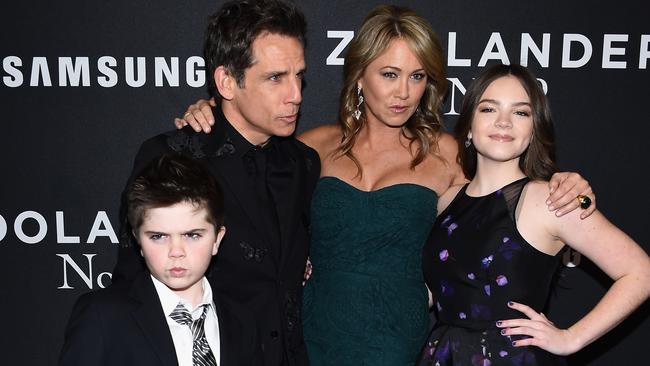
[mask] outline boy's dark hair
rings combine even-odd
[[[154,208],[166,207],[183,202],[190,202],[198,208],[206,208],[208,213],[207,220],[217,228],[223,226],[224,214],[224,200],[221,188],[207,168],[200,162],[178,154],[166,154],[150,163],[129,186],[126,193],[127,205],[127,218],[132,229],[137,231],[142,224],[147,210]]]
[[[235,79],[240,88],[244,86],[244,71],[253,64],[252,45],[257,36],[264,32],[286,36],[295,37],[304,47],[305,41],[306,23],[303,13],[291,2],[280,0],[236,0],[227,2],[215,13],[209,17],[204,43],[204,54],[207,70],[208,90],[211,96],[220,98],[215,86],[214,75],[216,68],[222,65]]]

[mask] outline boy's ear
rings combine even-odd
[[[214,79],[215,85],[221,97],[225,100],[232,100],[234,95],[234,91],[237,86],[236,80],[228,71],[222,64],[214,70]]]
[[[217,234],[217,235],[215,243],[213,245],[212,256],[216,255],[221,242],[226,232],[226,228],[223,226],[222,226],[218,229]]]

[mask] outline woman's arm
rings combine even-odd
[[[544,209],[544,188],[532,186],[526,193],[525,201],[536,200],[535,204],[524,202],[518,224],[522,223],[520,230],[525,237],[545,236],[550,247],[554,246],[552,242],[565,243],[590,259],[615,282],[594,308],[585,316],[567,329],[559,329],[542,314],[538,314],[526,305],[514,303],[507,305],[527,315],[529,319],[502,320],[498,326],[504,328],[504,335],[526,334],[532,338],[517,341],[516,346],[534,345],[556,354],[564,355],[576,352],[600,337],[618,324],[645,301],[650,294],[650,259],[643,249],[627,235],[611,223],[598,211],[585,219],[581,219],[579,213],[575,211],[561,217],[556,217]]]

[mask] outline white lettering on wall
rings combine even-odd
[[[179,87],[179,57],[171,57],[170,60],[171,64],[168,64],[164,57],[154,57],[155,83],[155,87],[164,87],[163,76],[169,87]]]
[[[137,87],[141,87],[145,84],[146,80],[146,61],[144,57],[137,57],[137,80],[134,71],[134,57],[125,57],[125,67],[126,65],[125,73],[126,81],[129,86],[137,88]]]
[[[118,243],[118,240],[108,217],[105,211],[98,211],[94,222],[92,228],[86,241],[88,243],[94,243],[97,237],[102,236],[110,238],[112,243]],[[102,225],[104,228],[102,229]]]
[[[48,223],[43,215],[34,211],[24,211],[17,215],[13,223],[13,227],[17,238],[22,242],[28,244],[33,244],[41,242],[48,233]],[[118,239],[106,211],[98,211],[95,217],[93,225],[89,232],[86,243],[93,244],[99,237],[104,237],[114,244],[118,244]],[[80,243],[80,235],[67,234],[65,228],[65,215],[63,211],[55,211],[55,223],[57,243],[62,244],[76,244]],[[37,233],[31,236],[24,233],[24,223],[29,220],[34,220],[38,228]],[[0,214],[0,242],[6,237],[8,226],[4,217]]]
[[[103,280],[106,276],[110,279],[112,279],[112,273],[108,272],[101,272],[97,277],[97,284],[100,288],[104,288],[108,285],[106,284],[105,284]]]
[[[340,38],[341,40],[329,55],[326,59],[326,65],[344,65],[344,58],[340,56],[343,51],[352,40],[354,36],[354,31],[335,31],[327,31],[327,38]]]
[[[33,211],[26,211],[19,214],[16,218],[14,222],[14,231],[19,240],[25,243],[30,244],[34,244],[38,243],[43,240],[47,233],[47,223],[44,217],[40,213]],[[25,234],[22,227],[25,220],[28,219],[35,220],[38,225],[38,230],[37,234],[33,236],[29,236]]]
[[[77,264],[69,254],[55,254],[59,257],[63,259],[63,282],[61,286],[57,287],[57,289],[74,289],[75,287],[71,286],[69,282],[68,269],[71,268],[85,284],[88,289],[93,289],[93,259],[97,254],[81,254],[86,258],[88,271],[87,273]],[[104,277],[112,278],[112,274],[109,272],[102,272],[97,276],[96,281],[98,288],[104,288],[107,286],[104,282]]]
[[[203,58],[198,56],[192,56],[187,59],[186,64],[186,80],[188,85],[192,87],[198,88],[204,86],[206,81],[206,72],[203,70],[197,70],[197,67],[205,67],[205,62]]]
[[[64,219],[64,215],[63,211],[56,211],[56,225],[57,239],[57,243],[80,243],[80,239],[79,236],[66,236],[65,234]]]
[[[544,79],[538,78],[537,79],[538,83],[539,82],[544,94],[547,94],[548,92],[548,84]]]
[[[21,86],[23,82],[23,75],[19,68],[15,68],[22,66],[22,61],[19,57],[15,56],[8,56],[3,59],[3,70],[10,76],[4,76],[3,81],[5,85],[12,88]]]
[[[483,53],[479,61],[478,66],[482,67],[486,65],[488,60],[499,60],[503,64],[510,64],[510,62],[503,41],[499,32],[493,32],[490,37],[486,45]]]
[[[0,216],[0,241],[2,241],[6,235],[7,231],[7,224],[3,216],[1,214]]]
[[[639,69],[646,69],[647,67],[647,61],[650,57],[650,35],[642,35],[641,37],[639,57]]]
[[[39,78],[43,77],[42,78],[43,82],[43,86],[52,86],[52,84],[47,62],[47,59],[44,57],[34,57],[32,61],[31,76],[30,82],[30,86],[39,86]]]
[[[97,62],[98,70],[101,74],[101,76],[98,76],[97,79],[98,84],[103,87],[112,87],[116,86],[118,81],[118,77],[116,71],[112,69],[117,66],[117,61],[114,57],[108,56],[101,56]]]
[[[449,32],[448,37],[448,66],[461,67],[471,67],[471,59],[456,59],[456,32]]]
[[[451,83],[451,87],[449,88],[450,98],[450,110],[443,115],[460,115],[455,109],[456,103],[456,89],[463,95],[466,93],[466,89],[462,83],[458,78],[446,78]],[[462,97],[458,97],[459,101],[462,100]]]
[[[562,60],[562,68],[578,68],[583,66],[587,64],[590,59],[592,55],[593,51],[592,45],[589,39],[585,36],[581,34],[565,34],[563,39]],[[582,45],[583,53],[581,57],[576,60],[571,60],[571,50],[572,44],[575,44],[576,42]]]
[[[66,81],[70,80],[70,86],[74,86],[76,87],[80,85],[80,79],[83,86],[90,86],[89,57],[75,57],[74,64],[71,57],[59,57],[58,68],[59,82],[59,86],[64,87],[68,85]]]
[[[86,274],[72,258],[69,254],[55,254],[63,259],[63,284],[57,289],[75,289],[68,284],[68,264],[84,282],[89,289],[93,289],[92,274],[92,258],[97,254],[82,254],[86,257],[88,264],[88,274]]]
[[[183,82],[190,87],[197,88],[205,86],[207,78],[205,71],[205,60],[199,56],[191,56],[184,60],[177,56],[147,58],[129,56],[121,58],[105,55],[96,59],[86,56],[48,58],[39,56],[24,58],[17,56],[3,56],[1,85],[11,88],[25,87],[53,87],[50,65],[55,72],[54,85],[62,87],[87,87],[94,84],[106,88],[116,87],[122,81],[127,87],[139,88],[145,86],[148,81],[156,87],[179,87]],[[484,44],[473,42],[469,45],[459,43],[459,32],[452,31],[447,33],[447,66],[452,67],[485,67],[491,60],[510,65],[510,56],[518,51],[520,64],[528,66],[536,62],[543,68],[555,67],[566,69],[576,69],[584,67],[590,62],[594,53],[594,44],[602,46],[602,61],[600,65],[602,69],[627,69],[630,63],[620,57],[630,55],[629,49],[636,46],[630,42],[639,40],[638,70],[646,70],[650,56],[650,35],[612,34],[602,34],[602,40],[596,42],[581,33],[520,33],[519,45],[505,44],[500,32],[492,32]],[[326,65],[344,65],[343,52],[353,39],[354,30],[331,30],[326,33],[327,38],[341,39],[325,59]],[[560,47],[562,52],[553,52],[552,46]],[[181,62],[185,62],[185,70],[183,74]],[[557,55],[558,59],[552,59],[550,55]],[[147,74],[155,76],[147,78]]]
[[[542,37],[542,48],[540,49],[534,41],[532,37],[529,33],[523,33],[521,40],[520,64],[524,66],[528,66],[528,59],[529,51],[533,55],[541,67],[545,68],[549,68],[550,48],[550,41],[551,33],[544,33]]]
[[[603,37],[603,44],[602,67],[604,69],[625,69],[627,65],[626,61],[612,61],[611,58],[612,55],[625,55],[625,48],[615,47],[611,44],[614,42],[628,42],[628,34],[605,34]]]

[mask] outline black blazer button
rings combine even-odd
[[[278,331],[274,330],[270,332],[270,334],[271,338],[276,339],[277,339],[279,335]]]

